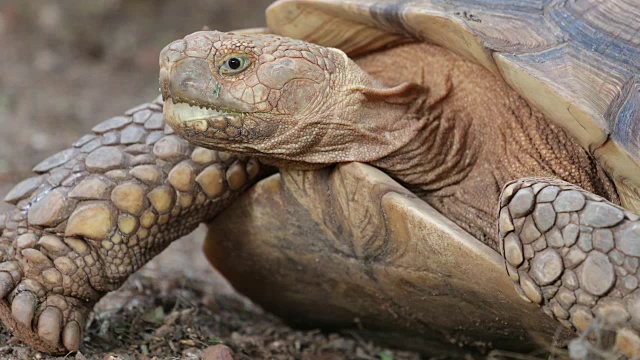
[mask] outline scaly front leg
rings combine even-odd
[[[499,217],[500,248],[506,260],[507,271],[515,284],[516,290],[524,299],[542,305],[545,312],[567,326],[584,332],[597,317],[601,328],[617,330],[616,343],[618,349],[629,356],[637,356],[640,352],[640,289],[638,291],[640,254],[640,223],[639,216],[600,197],[564,181],[546,178],[528,178],[508,183],[502,192]]]
[[[21,182],[5,198],[17,207],[0,217],[0,319],[14,335],[40,351],[49,352],[75,351],[80,347],[87,314],[95,302],[109,291],[116,289],[133,273],[173,241],[195,229],[200,222],[211,219],[260,175],[260,164],[254,159],[239,158],[228,154],[195,147],[175,135],[164,123],[161,102],[142,105],[93,127],[93,134],[84,136],[70,148],[51,157],[33,168],[39,175]]]

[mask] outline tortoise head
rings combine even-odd
[[[379,115],[379,110],[365,104],[371,96],[381,98],[387,95],[379,83],[362,70],[341,51],[275,35],[238,35],[230,33],[204,31],[192,34],[165,47],[160,56],[160,84],[165,104],[164,112],[167,123],[179,134],[194,143],[204,147],[256,156],[269,164],[307,169],[342,161],[367,161],[380,157],[379,150],[389,152],[398,147],[386,127],[366,117],[367,109]],[[375,144],[370,151],[362,147]],[[385,150],[384,143],[392,144]]]

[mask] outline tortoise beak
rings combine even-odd
[[[188,56],[181,52],[174,50],[176,41],[164,48],[160,55],[160,88],[162,92],[163,100],[171,98],[176,102],[184,102],[195,105],[206,106],[214,106],[219,97],[219,93],[220,85],[212,75],[207,59],[203,58]]]
[[[174,41],[163,49],[160,54],[160,84],[163,100],[172,99],[174,103],[186,103],[190,105],[220,110],[224,109],[228,112],[250,112],[255,111],[254,104],[246,102],[232,95],[225,84],[221,83],[220,76],[213,64],[215,53],[211,50],[213,45],[205,32],[193,33],[183,40]]]

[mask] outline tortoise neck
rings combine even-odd
[[[454,119],[443,115],[443,110],[439,100],[423,108],[417,113],[408,113],[404,116],[412,117],[418,126],[413,129],[413,136],[405,145],[393,152],[370,163],[383,170],[412,191],[422,197],[431,192],[438,191],[458,184],[466,178],[476,161],[477,153],[474,149],[474,144],[470,140],[468,124],[460,119]]]

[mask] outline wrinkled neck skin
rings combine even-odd
[[[434,93],[427,87],[413,83],[402,83],[396,86],[386,86],[361,68],[353,60],[347,59],[344,68],[332,75],[330,79],[332,91],[328,93],[318,102],[294,116],[306,119],[288,128],[282,127],[260,142],[259,147],[242,149],[244,153],[259,158],[263,163],[278,167],[282,170],[313,170],[337,163],[354,161],[368,163],[381,169],[418,195],[424,196],[428,193],[457,184],[468,174],[474,161],[474,152],[468,139],[468,123],[463,121],[442,121],[441,102],[449,91]],[[267,123],[278,123],[278,118],[265,114],[258,120]],[[226,145],[219,149],[215,142],[206,141],[203,146],[220,150],[227,150]],[[266,154],[259,149],[270,149]]]
[[[457,184],[468,174],[475,160],[474,144],[469,139],[469,122],[464,119],[443,119],[442,102],[451,90],[447,87],[435,92],[422,85],[407,82],[394,86],[386,86],[345,56],[343,66],[327,80],[332,84],[320,100],[293,116],[306,121],[293,122],[294,126],[281,127],[263,140],[256,147],[244,146],[243,153],[258,157],[263,163],[279,167],[282,171],[293,170],[312,170],[338,163],[354,161],[368,163],[379,168],[420,196]],[[260,114],[254,119],[266,123],[279,123],[278,116]],[[226,145],[219,148],[216,142],[204,141],[203,146],[220,150],[229,150]]]
[[[471,167],[476,161],[476,152],[464,146],[470,145],[468,129],[461,131],[453,131],[453,123],[444,123],[436,120],[434,115],[439,111],[435,109],[434,113],[426,114],[425,126],[405,146],[390,154],[379,159],[372,161],[371,164],[383,170],[410,190],[424,199],[428,194],[460,183],[471,171]]]
[[[442,110],[451,91],[451,82],[446,82],[439,88],[431,89],[424,83],[402,83],[402,78],[398,79],[401,85],[385,86],[383,81],[372,76],[354,62],[350,61],[351,68],[343,73],[350,74],[356,73],[379,91],[369,92],[347,105],[336,110],[349,109],[349,114],[339,113],[335,115],[357,120],[357,124],[366,124],[369,130],[366,134],[357,131],[350,135],[358,140],[344,142],[348,147],[348,160],[368,163],[379,168],[421,197],[460,183],[470,172],[477,159],[479,145],[471,140],[470,131],[471,123],[469,118],[454,118]],[[381,151],[380,144],[390,144]],[[416,65],[425,66],[417,61]],[[354,80],[347,78],[346,83]]]

